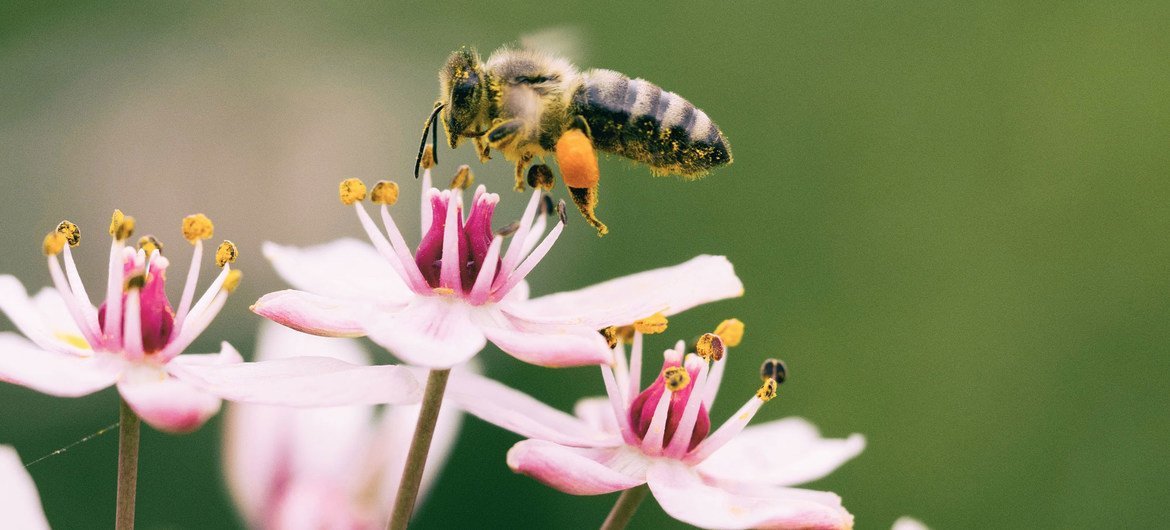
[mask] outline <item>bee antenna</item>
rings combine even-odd
[[[437,104],[425,123],[415,164],[414,173],[417,180],[419,175],[419,171],[425,150],[428,131],[432,136],[432,151],[434,160],[437,164],[437,128],[436,123],[440,112],[445,106],[443,103]]]

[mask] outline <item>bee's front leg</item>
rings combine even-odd
[[[476,149],[476,152],[481,163],[485,163],[491,159],[490,152],[491,148],[484,136],[482,136],[473,138],[473,142]]]

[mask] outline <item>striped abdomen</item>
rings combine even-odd
[[[632,79],[615,71],[597,69],[582,74],[582,84],[573,95],[573,112],[584,117],[589,125],[595,147],[649,165],[657,172],[693,176],[701,175],[711,168],[730,163],[732,159],[728,143],[718,128],[705,113],[681,97],[642,79]]]

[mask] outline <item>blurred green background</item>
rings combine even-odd
[[[448,52],[467,43],[488,51],[539,28],[571,25],[581,35],[584,67],[606,67],[651,80],[704,108],[731,139],[736,163],[696,183],[656,178],[623,160],[602,160],[602,216],[613,232],[600,240],[578,217],[531,281],[536,293],[552,292],[713,252],[729,255],[748,288],[746,297],[701,308],[672,319],[670,335],[690,338],[732,315],[748,323],[746,341],[734,354],[713,421],[720,422],[755,390],[758,361],[776,355],[789,362],[792,378],[756,421],[800,414],[834,437],[864,432],[870,444],[860,457],[811,487],[839,492],[861,528],[886,528],[898,515],[911,514],[938,528],[1104,528],[1161,526],[1170,487],[1167,350],[1170,340],[1169,240],[1170,8],[1163,2],[1134,3],[782,2],[627,5],[465,2],[446,6],[347,2],[315,7],[163,4],[123,7],[7,2],[0,9],[0,181],[3,186],[0,268],[35,288],[50,282],[39,249],[41,236],[65,216],[93,235],[79,252],[83,277],[104,282],[102,231],[112,208],[122,208],[180,253],[179,217],[202,210],[242,249],[245,284],[192,351],[209,351],[224,337],[249,354],[258,320],[246,307],[261,294],[283,287],[258,251],[263,240],[303,244],[362,234],[351,213],[336,204],[336,183],[344,177],[397,178],[408,192],[403,211],[416,207],[410,173],[420,125],[437,93],[435,73]],[[517,436],[469,419],[451,462],[417,518],[418,528],[486,527],[587,528],[598,526],[616,496],[572,498],[508,471],[503,456]],[[240,524],[220,481],[218,418],[194,435],[176,437],[144,429],[139,500],[140,528],[233,528]],[[113,519],[116,436],[113,432],[30,467],[56,528],[106,528]],[[0,387],[0,443],[14,444],[27,462],[116,421],[114,392],[74,400],[56,399],[5,384]],[[490,350],[483,357],[488,373],[566,410],[580,397],[603,392],[595,369],[539,370]],[[509,192],[511,165],[499,159],[481,167],[468,149],[442,153],[440,174],[470,162],[482,181],[505,194],[500,220],[518,214],[522,198]],[[638,527],[681,527],[648,501],[632,523]]]

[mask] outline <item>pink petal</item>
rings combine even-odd
[[[748,427],[701,463],[697,469],[706,476],[718,479],[781,486],[789,486],[808,482],[824,477],[861,452],[865,446],[865,438],[856,433],[845,439],[824,439],[814,425],[801,418],[788,418]]]
[[[9,528],[30,530],[49,529],[35,484],[13,448],[9,446],[0,446],[0,509],[5,527]]]
[[[386,301],[393,303],[403,303],[412,293],[384,257],[368,243],[350,238],[343,238],[331,242],[309,247],[285,246],[266,241],[263,246],[264,255],[270,260],[279,275],[297,289],[337,299]]]
[[[104,354],[83,357],[71,354],[45,350],[14,333],[0,333],[0,380],[19,385],[47,394],[60,397],[77,397],[87,395],[110,386],[116,381],[122,364],[120,360]]]
[[[618,436],[621,431],[616,419],[613,405],[608,397],[591,397],[579,400],[574,407],[574,414],[588,425],[602,432]]]
[[[644,471],[649,461],[638,451],[625,445],[608,448],[572,448],[541,440],[525,440],[514,445],[507,455],[507,463],[513,471],[530,476],[543,483],[560,491],[575,495],[598,495],[632,488],[645,483]]]
[[[370,338],[408,364],[432,368],[449,368],[467,361],[481,351],[486,344],[484,335],[472,320],[470,314],[471,308],[460,299],[449,297],[416,297],[407,307],[394,313],[383,312],[373,316],[367,326]]]
[[[776,488],[760,486],[743,487],[705,482],[697,472],[677,460],[661,459],[652,464],[647,473],[647,481],[654,496],[664,511],[679,521],[704,528],[722,529],[773,528],[830,529],[852,529],[853,517],[841,506],[839,497],[832,493],[788,488]]]
[[[251,308],[253,312],[278,323],[305,333],[322,336],[335,337],[358,337],[366,334],[363,322],[363,316],[371,311],[372,307],[368,304],[327,297],[296,290],[284,290],[267,294],[260,298]]]
[[[498,307],[480,312],[478,322],[485,336],[503,351],[527,363],[549,367],[568,367],[603,364],[609,364],[613,359],[613,354],[603,337],[594,329],[585,326],[544,323],[509,314],[506,308]]]
[[[550,441],[565,445],[583,447],[615,446],[621,444],[621,440],[617,435],[599,430],[573,416],[553,408],[521,392],[496,381],[468,372],[463,371],[453,373],[445,395],[467,412],[495,425],[526,437]]]
[[[177,378],[171,376],[161,367],[141,363],[128,369],[118,384],[118,388],[123,398],[133,410],[142,420],[156,429],[172,433],[185,433],[194,431],[203,425],[208,419],[219,411],[221,404],[220,398],[197,388]]]
[[[417,381],[407,368],[392,365],[370,366],[357,365],[328,357],[299,357],[226,365],[205,365],[184,363],[182,355],[168,365],[168,370],[175,376],[204,391],[224,399],[261,404],[306,407],[328,407],[350,405],[417,402],[422,394]]]
[[[660,311],[670,316],[700,304],[743,295],[743,286],[733,269],[732,265],[725,257],[702,255],[678,265],[638,273],[608,281],[578,290],[537,297],[517,306],[522,307],[523,314],[551,321],[557,320],[577,323],[596,330],[612,325],[626,325]]]

